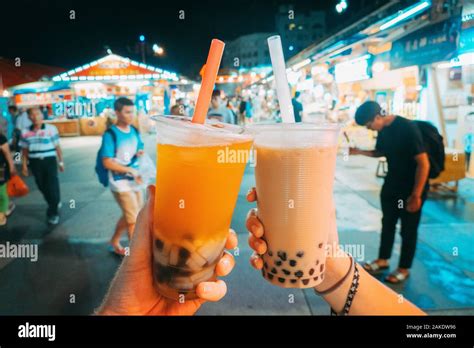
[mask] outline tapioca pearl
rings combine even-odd
[[[315,270],[312,268],[309,270],[309,275],[313,275]]]
[[[282,261],[278,260],[277,260],[274,262],[276,266],[281,266],[282,265]]]
[[[290,275],[291,273],[291,272],[285,269],[282,269],[282,272],[286,275]]]
[[[302,258],[304,256],[304,252],[302,251],[298,251],[300,252],[297,252],[296,256],[300,258]]]
[[[310,279],[304,279],[302,280],[303,284],[303,285],[307,285],[309,283]]]
[[[261,271],[263,276],[265,276],[266,272],[265,273],[265,269],[262,268]]]
[[[277,274],[277,271],[275,267],[273,267],[270,272],[274,274]]]
[[[318,280],[318,276],[316,276],[312,278],[314,279],[312,280],[317,281]]]
[[[279,276],[278,280],[280,283],[284,283],[285,281],[285,279],[280,277]]]
[[[320,272],[323,272],[324,268],[324,264],[321,264],[320,267]]]
[[[324,274],[321,274],[320,277],[322,281],[324,278]]]
[[[286,261],[287,260],[287,256],[286,252],[282,251],[278,251],[277,254],[277,255],[282,261]]]
[[[273,256],[273,252],[270,250],[269,249],[268,254],[270,257]]]
[[[300,278],[304,275],[303,271],[299,270],[300,271],[297,271],[294,273],[296,277]]]
[[[268,265],[265,261],[264,263],[264,268],[267,269],[268,269]]]
[[[317,266],[319,264],[319,260],[316,260],[315,265]]]
[[[297,261],[295,260],[290,260],[289,262],[290,266],[295,267],[297,263]]]
[[[159,250],[161,250],[162,249],[164,244],[161,240],[157,239],[155,241],[155,247]]]
[[[273,274],[269,273],[267,273],[267,275],[268,279],[272,280],[274,276]]]
[[[293,285],[294,284],[297,282],[297,279],[290,279],[290,281]]]
[[[190,253],[187,249],[183,248],[180,248],[178,255],[178,265],[181,266],[185,265],[190,255]]]
[[[323,247],[323,243],[319,243],[318,247],[321,248]]]

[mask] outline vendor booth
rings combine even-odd
[[[114,54],[110,54],[102,58],[53,77],[50,81],[43,81],[17,86],[10,89],[15,104],[19,107],[39,106],[44,112],[46,121],[56,124],[61,136],[88,135],[99,135],[104,132],[108,124],[114,122],[113,102],[120,97],[127,97],[135,102],[137,113],[136,126],[142,128],[148,126],[148,115],[168,113],[170,105],[178,98],[194,93],[192,81],[180,77],[175,73],[135,61]]]

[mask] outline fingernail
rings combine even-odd
[[[227,269],[229,266],[230,268],[230,263],[229,259],[225,258],[222,258],[224,259],[220,259],[222,260],[220,261],[223,267]]]

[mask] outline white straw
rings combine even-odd
[[[292,106],[289,86],[286,73],[286,69],[281,40],[279,34],[268,38],[267,40],[273,69],[274,79],[275,79],[277,95],[279,103],[281,115],[283,123],[295,123],[294,111]]]

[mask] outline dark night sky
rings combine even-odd
[[[167,55],[159,58],[149,57],[148,63],[183,73],[191,77],[195,75],[205,61],[211,38],[217,37],[224,40],[231,40],[243,34],[262,31],[270,32],[274,31],[275,13],[280,3],[292,3],[298,9],[314,9],[327,11],[330,23],[335,23],[330,19],[338,16],[333,9],[338,0],[295,0],[291,1],[277,0],[189,1],[178,0],[156,1],[99,1],[11,0],[3,2],[1,6],[2,12],[1,16],[2,32],[0,48],[0,56],[10,58],[19,57],[26,61],[58,66],[68,69],[81,65],[105,55],[105,45],[109,46],[114,53],[138,59],[134,52],[139,35],[144,34],[149,43],[157,43],[165,48]],[[337,17],[337,22],[350,21],[356,12],[360,10],[368,0],[349,0],[349,10],[344,15]],[[75,10],[76,20],[69,20],[69,10]],[[179,20],[178,15],[179,10],[185,10],[185,20]]]

